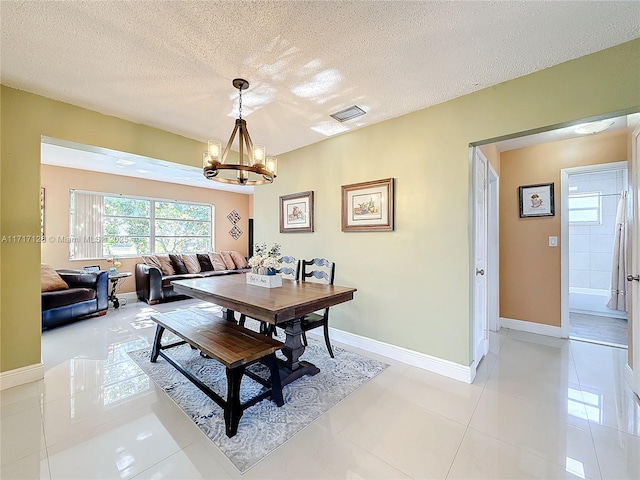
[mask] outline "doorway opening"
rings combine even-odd
[[[620,282],[618,272],[626,269],[625,250],[626,230],[626,194],[628,183],[626,161],[608,164],[579,167],[567,170],[567,199],[563,204],[567,206],[569,241],[569,338],[589,342],[627,348],[628,338],[628,321],[625,302],[626,281]]]

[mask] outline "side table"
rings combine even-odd
[[[111,290],[109,294],[109,301],[113,302],[113,306],[116,310],[120,306],[120,302],[116,295],[117,287],[118,283],[123,279],[132,276],[132,272],[118,272],[114,273],[109,273],[109,280],[111,284]]]

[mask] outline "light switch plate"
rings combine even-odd
[[[552,247],[557,247],[557,241],[558,237],[556,236],[549,236],[549,246]]]

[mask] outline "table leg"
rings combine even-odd
[[[116,279],[111,279],[111,291],[109,295],[109,300],[112,302],[115,309],[119,308],[119,301],[116,295],[116,287],[119,280],[120,279],[114,278]]]
[[[157,326],[152,349],[150,361],[154,364],[157,360],[158,356],[161,349],[161,338],[163,333],[165,329],[158,324]]]
[[[296,370],[299,366],[299,358],[304,352],[305,348],[301,339],[302,332],[300,319],[296,319],[287,323],[285,329],[285,343],[282,352],[287,360],[285,366],[291,370]]]
[[[240,388],[243,374],[245,370],[245,366],[240,366],[233,369],[227,368],[226,370],[227,382],[227,399],[224,408],[224,415],[226,431],[226,435],[229,437],[233,437],[237,432],[239,422],[243,412],[242,406],[240,400]]]

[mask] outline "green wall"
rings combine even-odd
[[[336,283],[358,287],[355,300],[332,310],[332,322],[337,328],[465,365],[470,363],[469,217],[469,142],[640,106],[640,39],[417,112],[282,155],[279,159],[279,177],[273,185],[255,188],[256,242],[282,243],[284,252],[300,257],[325,256],[337,262]],[[39,234],[40,137],[45,135],[186,164],[200,165],[203,143],[3,86],[1,92],[0,236]],[[0,248],[0,372],[40,363],[40,303],[39,280],[40,247],[37,243],[3,243]],[[396,231],[387,233],[341,233],[340,228],[340,185],[389,177],[396,178]],[[316,232],[311,234],[278,234],[278,196],[307,190],[315,190]]]
[[[336,284],[358,287],[355,300],[332,310],[332,325],[343,330],[469,366],[472,358],[471,341],[470,243],[469,211],[470,173],[469,144],[486,139],[640,106],[640,41],[634,41],[432,107],[287,153],[279,157],[279,177],[271,187],[255,190],[256,241],[280,242],[285,253],[304,258],[323,256],[337,261]],[[341,185],[387,178],[396,178],[396,223],[395,232],[341,233]],[[278,227],[278,196],[308,190],[315,191],[316,232],[309,234],[280,234]],[[517,212],[501,212],[500,215],[517,215]],[[500,195],[517,195],[502,190]]]
[[[39,235],[40,142],[43,135],[195,166],[201,166],[202,152],[206,150],[206,144],[142,125],[137,124],[3,86],[1,90],[1,144],[0,237]],[[0,323],[0,368],[2,372],[40,363],[41,359],[40,344],[40,245],[32,241],[13,243],[6,241],[0,245],[0,296],[2,300]]]

